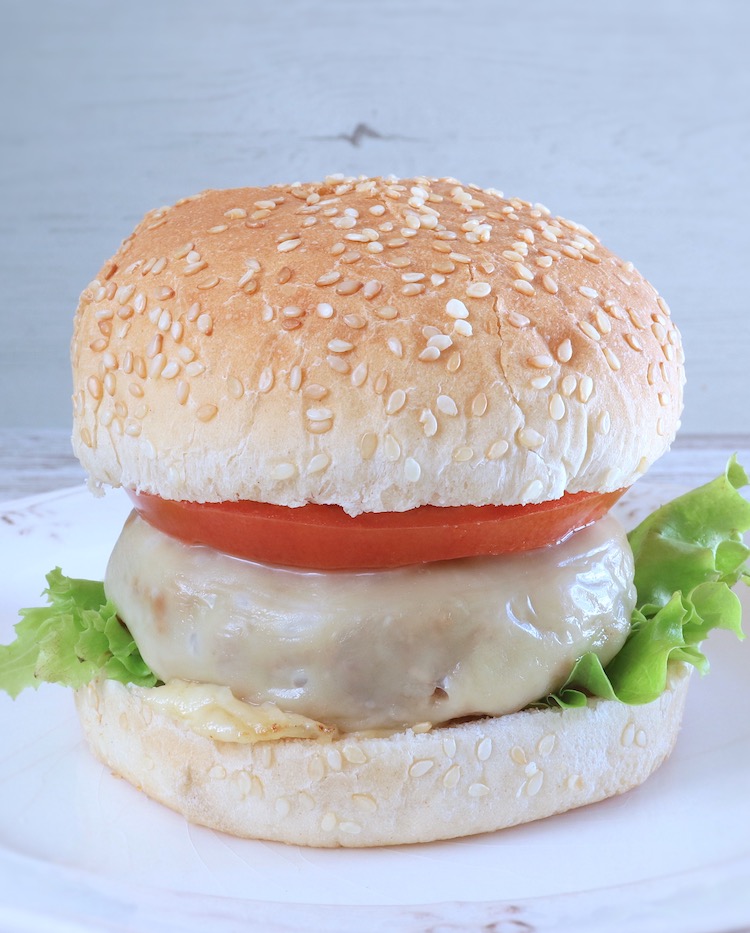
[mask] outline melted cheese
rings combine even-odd
[[[397,729],[421,722],[441,723],[458,717],[512,712],[560,687],[580,655],[593,649],[606,665],[626,640],[635,597],[632,556],[623,529],[609,517],[554,547],[500,557],[472,558],[371,573],[319,573],[264,566],[232,558],[206,547],[187,546],[162,534],[134,515],[128,521],[110,559],[105,585],[150,666],[162,679],[226,685],[236,697],[259,706],[269,702],[281,710],[347,731]]]
[[[176,679],[162,686],[138,691],[143,701],[153,708],[188,725],[197,734],[219,741],[243,744],[288,738],[329,739],[337,737],[337,730],[300,715],[282,711],[275,704],[267,702],[259,705],[245,703],[234,696],[228,687],[206,684],[198,684]]]

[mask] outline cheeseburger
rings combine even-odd
[[[663,599],[640,592],[638,562],[652,531],[630,540],[608,509],[671,444],[680,416],[684,378],[681,342],[666,303],[632,266],[613,255],[585,228],[534,204],[451,179],[331,178],[321,183],[210,191],[149,213],[81,295],[73,337],[74,447],[94,486],[124,487],[135,505],[111,556],[101,598],[102,628],[125,640],[78,679],[77,706],[92,749],[112,770],[193,821],[243,836],[320,846],[365,846],[463,836],[536,819],[625,791],[644,780],[670,752],[680,724],[690,668],[700,653],[685,633],[662,654],[646,690],[638,634],[689,594],[669,578]],[[741,468],[731,464],[721,494],[734,494]],[[75,661],[92,664],[80,647]]]

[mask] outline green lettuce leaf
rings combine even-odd
[[[57,567],[46,576],[48,606],[21,610],[21,620],[15,625],[16,639],[9,645],[0,645],[0,687],[14,697],[26,687],[36,687],[44,681],[77,688],[100,676],[142,686],[154,686],[158,680],[143,660],[131,634],[118,618],[115,606],[107,600],[102,582],[66,578]]]
[[[634,556],[637,603],[633,614],[631,631],[621,651],[604,667],[593,652],[581,657],[561,689],[543,702],[565,708],[585,705],[590,696],[616,699],[631,705],[647,703],[656,699],[666,688],[669,661],[685,661],[706,674],[709,662],[699,647],[711,630],[724,627],[743,639],[740,601],[731,588],[740,580],[750,584],[750,569],[747,562],[750,551],[742,542],[742,533],[750,528],[750,503],[737,491],[749,482],[745,472],[733,456],[723,476],[660,507],[628,535]]]
[[[749,482],[743,468],[732,457],[723,476],[660,507],[630,533],[629,540],[634,554],[637,597],[631,631],[622,649],[605,668],[592,652],[580,658],[563,687],[539,704],[566,707],[583,706],[593,696],[635,704],[649,703],[665,691],[670,661],[685,661],[705,673],[709,664],[699,646],[713,628],[725,628],[742,638],[740,601],[730,587],[741,580],[750,584],[749,550],[742,541],[742,533],[750,528],[750,503],[737,491]],[[48,681],[78,688],[97,676],[145,686],[154,686],[159,680],[144,662],[127,628],[120,622],[114,605],[107,601],[102,583],[68,578],[58,568],[47,576],[48,607],[22,610],[13,644],[0,647],[0,687],[15,697],[24,688]]]

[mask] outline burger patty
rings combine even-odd
[[[133,512],[117,542],[106,573],[105,586],[149,665],[164,682],[177,678],[204,683],[228,685],[237,697],[252,703],[273,702],[283,709],[350,731],[400,728],[424,722],[438,723],[479,714],[501,715],[520,709],[560,686],[581,654],[594,650],[605,664],[620,650],[628,633],[635,596],[632,555],[624,531],[610,516],[556,546],[508,556],[470,558],[375,572],[308,572],[246,562],[204,546],[188,546],[156,530]]]

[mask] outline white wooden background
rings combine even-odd
[[[750,364],[750,3],[745,0],[238,0],[129,1],[115,4],[100,0],[3,0],[0,4],[0,428],[66,428],[69,420],[68,340],[78,293],[145,210],[203,188],[317,178],[329,172],[450,174],[548,204],[551,209],[585,223],[645,272],[668,299],[684,333],[689,371],[684,431],[690,435],[749,432]]]

